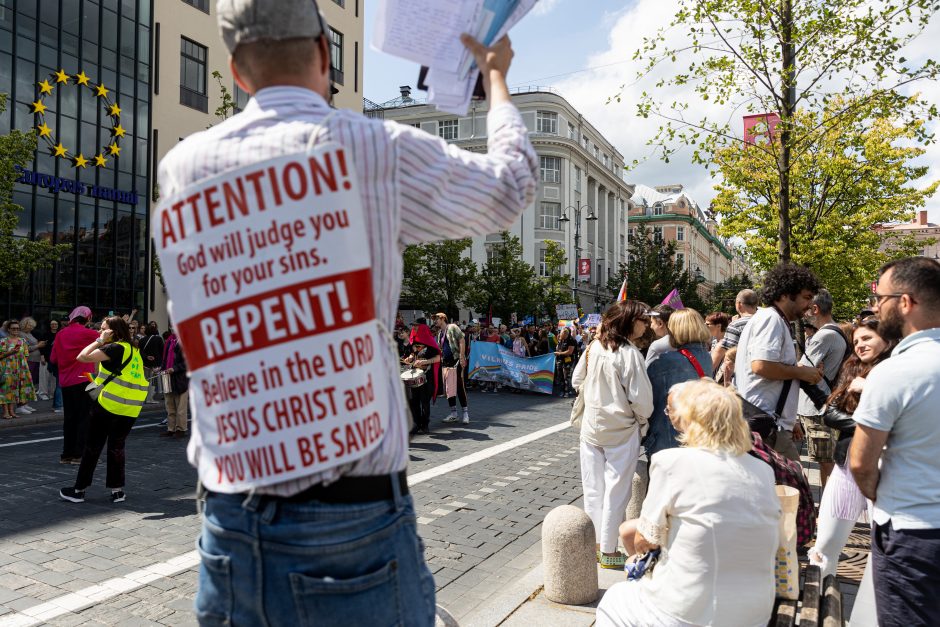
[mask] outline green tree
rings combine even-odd
[[[655,94],[643,93],[637,108],[641,117],[656,117],[664,122],[650,142],[666,161],[677,150],[691,145],[693,162],[709,166],[721,151],[744,143],[731,129],[727,113],[715,120],[698,114],[700,101],[716,102],[728,111],[756,114],[770,112],[779,113],[776,139],[750,148],[766,155],[764,165],[775,178],[776,252],[779,262],[792,260],[791,236],[798,229],[792,220],[799,182],[794,178],[794,168],[823,143],[822,137],[845,120],[890,119],[911,130],[911,141],[925,143],[933,140],[925,126],[914,123],[937,116],[937,106],[904,94],[914,83],[937,80],[940,67],[933,59],[915,65],[903,56],[905,49],[923,30],[940,6],[935,0],[890,0],[876,4],[865,0],[830,0],[823,2],[728,0],[680,0],[679,9],[668,28],[646,38],[634,57],[646,63],[640,75],[664,74],[657,84],[656,94],[693,86],[691,101],[659,102]],[[799,124],[798,114],[802,110],[816,122],[812,124]],[[820,180],[828,174],[818,167],[815,177]],[[689,64],[674,69],[680,58]]]
[[[734,315],[735,313],[735,302],[738,292],[744,289],[754,289],[754,284],[750,277],[742,273],[743,274],[733,276],[713,286],[704,299],[704,305],[703,316],[715,311],[719,311]]]
[[[32,161],[37,145],[35,132],[24,133],[13,129],[8,134],[0,136],[0,287],[7,288],[20,287],[28,279],[30,272],[52,266],[71,247],[66,244],[55,245],[48,241],[16,237],[14,234],[19,222],[19,215],[24,209],[12,201],[14,186],[19,176],[14,166],[26,167]],[[0,115],[6,110],[8,94],[0,93]]]
[[[223,121],[231,115],[235,115],[236,104],[231,92],[224,84],[222,80],[222,75],[218,70],[214,70],[211,75],[217,82],[220,90],[220,105],[216,108],[215,113],[216,117]]]
[[[654,240],[652,232],[646,225],[642,224],[637,227],[636,236],[631,238],[630,264],[620,263],[618,272],[608,280],[607,289],[615,294],[619,293],[625,277],[627,281],[627,295],[629,299],[642,301],[653,307],[660,303],[673,288],[677,289],[685,306],[696,309],[705,315],[704,304],[698,292],[700,281],[690,274],[676,259],[676,241],[662,242]]]
[[[553,240],[545,240],[545,264],[549,275],[540,278],[541,286],[541,310],[554,318],[555,306],[559,304],[569,304],[574,303],[571,287],[573,277],[563,272],[567,264],[567,258],[563,244]]]
[[[401,301],[416,309],[430,313],[440,311],[447,313],[452,319],[459,317],[459,308],[467,299],[470,288],[476,280],[477,268],[473,261],[462,253],[471,247],[472,241],[468,238],[418,245],[408,246],[403,254],[403,277]]]
[[[799,112],[794,116],[795,133],[804,134],[827,118],[835,121],[817,134],[817,142],[791,163],[790,185],[792,229],[790,245],[792,261],[812,268],[833,295],[838,314],[848,315],[859,310],[870,291],[868,286],[877,276],[877,268],[890,259],[917,253],[922,247],[909,238],[895,240],[887,244],[872,225],[910,219],[913,209],[923,206],[938,187],[937,181],[920,188],[911,183],[927,174],[928,167],[910,164],[925,151],[914,143],[923,123],[876,117],[877,111],[868,111],[862,106],[848,105],[839,97],[826,106],[833,109],[854,108],[861,115],[836,117],[826,111],[815,114]],[[720,233],[743,238],[755,268],[764,271],[776,263],[777,200],[780,181],[774,173],[772,156],[751,146],[734,145],[716,152],[716,161],[722,178],[712,208],[720,217]]]
[[[479,274],[467,302],[475,312],[494,315],[508,321],[512,313],[522,315],[535,311],[539,304],[540,283],[533,267],[522,259],[523,248],[519,238],[505,231],[501,235],[501,241],[492,245],[493,254]]]

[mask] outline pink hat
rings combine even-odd
[[[73,321],[76,317],[81,317],[85,318],[89,320],[92,318],[92,311],[86,306],[78,306],[72,310],[68,317],[69,321]]]

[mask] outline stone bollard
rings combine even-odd
[[[647,493],[649,481],[648,470],[648,462],[640,461],[637,465],[632,481],[632,487],[631,498],[628,504],[625,515],[625,520],[630,520],[639,518],[642,509],[642,505]]]
[[[549,512],[542,525],[542,563],[545,596],[550,600],[559,603],[573,605],[582,605],[594,602],[598,596],[598,577],[594,526],[587,514],[579,508],[569,505],[562,505]]]

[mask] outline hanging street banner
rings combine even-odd
[[[578,278],[581,280],[589,281],[591,277],[591,258],[582,258],[578,260]]]
[[[341,145],[325,142],[311,152],[288,155],[235,169],[189,186],[162,201],[153,218],[153,233],[170,296],[169,310],[180,338],[190,371],[190,393],[195,415],[190,455],[197,458],[200,481],[211,491],[234,493],[302,477],[357,460],[377,447],[388,427],[389,375],[382,358],[387,345],[376,322],[368,235],[354,167]]]
[[[555,354],[529,358],[520,357],[498,343],[474,341],[471,345],[469,365],[469,377],[475,380],[493,382],[521,389],[548,394],[552,394],[555,366]]]

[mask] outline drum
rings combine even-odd
[[[419,387],[426,382],[426,374],[422,369],[412,368],[402,372],[400,376],[405,386],[411,388]]]

